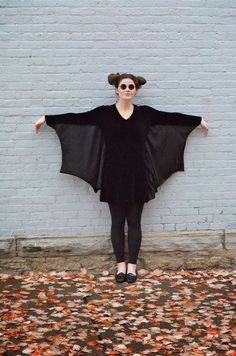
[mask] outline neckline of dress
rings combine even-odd
[[[133,115],[134,114],[136,105],[134,103],[133,106],[133,110],[131,114],[128,118],[124,118],[120,113],[115,103],[114,106],[117,112],[121,118],[122,120],[126,121],[130,120]]]

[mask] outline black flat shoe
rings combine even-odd
[[[136,275],[132,273],[127,273],[126,276],[126,280],[128,283],[132,283],[136,281],[137,279],[137,275]]]
[[[126,278],[126,273],[121,272],[117,274],[116,272],[115,278],[116,282],[121,283],[125,282]]]

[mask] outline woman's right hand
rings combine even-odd
[[[37,122],[36,120],[35,127],[35,133],[37,134],[38,133],[41,126],[41,125],[45,123],[45,116],[41,116],[39,120]]]

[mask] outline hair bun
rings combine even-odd
[[[138,76],[137,75],[137,79],[138,81],[140,86],[144,85],[146,83],[146,79],[144,77]]]
[[[116,85],[118,77],[120,76],[120,73],[116,73],[116,74],[114,73],[112,73],[108,75],[108,81],[110,85]]]

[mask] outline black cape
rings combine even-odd
[[[46,123],[56,131],[61,144],[62,160],[60,172],[79,177],[91,185],[95,193],[101,189],[100,200],[106,202],[146,202],[154,198],[159,186],[165,182],[172,174],[178,171],[184,171],[184,151],[187,139],[192,130],[201,123],[201,117],[173,112],[160,111],[145,105],[134,105],[133,113],[128,119],[124,119],[120,114],[115,104],[99,106],[87,112],[77,113],[70,113],[55,115],[45,115]]]

